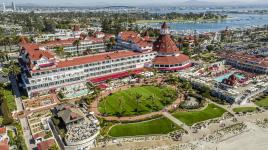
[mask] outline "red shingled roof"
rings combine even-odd
[[[72,46],[74,41],[78,39],[79,38],[68,38],[70,39],[60,40],[56,40],[47,42],[43,44],[41,44],[41,46],[45,47],[49,46],[48,47],[66,46]],[[82,37],[84,38],[80,39],[82,43],[83,42],[86,41],[94,43],[99,43],[103,42],[103,39],[92,37]]]
[[[141,54],[139,53],[127,50],[122,50],[120,51],[112,52],[96,54],[94,55],[89,55],[81,57],[77,57],[72,59],[63,60],[56,63],[56,67],[58,68],[62,68],[66,67],[79,65],[84,64],[85,64],[93,62],[98,62],[111,59],[115,59],[119,58],[128,57],[139,55]],[[33,72],[37,72],[40,70],[33,70]]]
[[[33,135],[34,140],[35,139],[44,137],[46,134],[45,132],[40,132]]]
[[[161,27],[163,29],[167,29],[168,27],[167,23],[165,22],[164,22]]]
[[[55,144],[55,140],[54,139],[50,139],[45,141],[44,141],[37,144],[37,149],[40,150],[49,150],[50,147],[53,147],[51,146]]]
[[[179,64],[189,60],[189,57],[187,55],[181,54],[178,56],[159,56],[155,57],[154,61],[153,59],[153,64],[162,65],[170,65]]]
[[[8,140],[6,139],[0,142],[0,150],[9,150]]]
[[[78,65],[83,64],[94,62],[102,61],[111,59],[115,59],[120,58],[134,56],[139,54],[132,51],[116,51],[118,52],[103,53],[94,55],[90,55],[82,57],[73,58],[72,60],[67,60],[58,62],[57,67],[61,67],[59,68],[65,67]]]
[[[150,40],[152,40],[148,37],[150,36],[143,37],[145,38],[139,37],[141,36],[137,33],[133,31],[123,31],[125,32],[120,32],[119,35],[120,36],[122,40],[126,41],[130,41],[136,44],[141,47],[153,46],[152,45],[152,44]]]
[[[139,35],[139,34],[133,31],[122,31],[124,32],[120,32],[119,35],[121,38],[121,39],[125,41],[132,40],[138,37]]]
[[[0,127],[0,134],[2,134],[6,133],[6,128],[2,127],[1,129]]]
[[[47,57],[48,59],[53,58],[54,58],[54,56],[52,52],[45,50],[39,50],[39,46],[37,44],[27,43],[28,44],[23,44],[21,45],[26,52],[27,50],[28,55],[29,53],[29,58],[32,60],[38,60],[43,57]]]
[[[171,39],[170,35],[160,35],[156,41],[155,41],[153,46],[153,50],[163,53],[175,53],[179,52],[179,50],[176,45],[174,41]]]
[[[268,67],[268,57],[259,57],[254,55],[250,55],[246,53],[222,53],[220,54],[219,55],[219,56],[224,58],[226,59],[230,59],[241,62],[242,63],[253,62],[257,65],[265,67]]]

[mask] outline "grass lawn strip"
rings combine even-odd
[[[254,103],[257,105],[261,107],[268,107],[268,96],[266,96],[266,97],[260,100],[258,100]]]
[[[162,117],[161,118],[145,121],[136,123],[132,123],[122,124],[116,125],[111,128],[108,134],[111,136],[115,137],[130,136],[136,136],[158,134],[166,134],[168,133],[176,130],[181,129],[181,128],[166,118]]]
[[[241,112],[251,112],[256,111],[257,107],[237,107],[239,108],[234,108],[233,111],[238,113]]]
[[[226,111],[226,110],[217,106],[213,104],[209,104],[206,108],[200,111],[184,112],[177,112],[173,113],[173,116],[186,124],[190,126],[194,124],[195,123],[204,121],[210,119],[221,117]]]
[[[12,91],[6,90],[4,90],[4,94],[7,101],[8,109],[9,107],[10,111],[12,111],[16,110],[16,106],[15,99],[12,93]]]

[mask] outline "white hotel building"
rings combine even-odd
[[[91,53],[105,52],[106,47],[103,40],[104,39],[92,37],[86,37],[83,39],[80,38],[80,43],[78,46],[78,50],[76,45],[73,45],[74,41],[78,39],[79,38],[71,38],[63,40],[58,40],[47,42],[43,44],[39,44],[39,49],[54,51],[58,49],[57,48],[61,47],[63,48],[65,53],[69,53],[75,55],[77,54],[77,52],[81,55],[85,52],[89,51]]]
[[[59,89],[66,86],[76,84],[90,82],[101,82],[106,80],[110,78],[118,78],[122,77],[127,76],[129,71],[133,71],[135,73],[141,72],[141,71],[145,66],[150,64],[154,58],[156,54],[154,51],[134,52],[130,50],[122,50],[114,52],[96,54],[65,59],[61,59],[57,58],[53,52],[49,50],[45,49],[40,49],[40,45],[34,44],[26,43],[21,45],[20,57],[19,61],[21,66],[23,69],[22,80],[29,97],[31,97],[52,92],[54,92]]]
[[[246,53],[222,53],[218,55],[226,60],[226,64],[227,64],[237,68],[240,69],[254,73],[261,74],[268,74],[268,58],[267,56],[259,57],[261,56],[250,55]]]
[[[29,97],[36,96],[42,94],[53,93],[66,86],[89,82],[98,83],[111,79],[119,78],[128,76],[132,73],[140,73],[144,67],[152,67],[162,71],[177,71],[193,66],[188,56],[181,53],[173,41],[170,37],[168,26],[164,23],[161,29],[161,34],[157,40],[153,43],[148,36],[144,38],[139,37],[139,35],[132,32],[126,32],[120,36],[127,39],[131,39],[131,43],[138,43],[145,49],[139,50],[134,48],[130,50],[118,50],[120,51],[101,53],[88,55],[77,57],[61,59],[55,55],[53,47],[61,46],[65,47],[64,51],[69,51],[75,53],[76,49],[69,45],[71,42],[61,43],[64,41],[56,41],[45,44],[47,45],[26,43],[21,45],[20,57],[19,61],[23,70],[22,80]],[[97,38],[89,39],[85,38],[81,43],[90,40],[88,41],[100,40]],[[145,47],[153,47],[154,47],[148,49]],[[69,39],[72,41],[75,39]]]

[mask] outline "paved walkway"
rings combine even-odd
[[[135,116],[126,117],[122,117],[108,116],[107,117],[103,116],[103,114],[99,112],[98,107],[98,105],[100,101],[102,98],[107,96],[112,93],[114,93],[118,91],[127,89],[131,87],[131,85],[126,85],[121,87],[120,87],[110,91],[104,91],[100,93],[100,95],[96,100],[91,103],[90,107],[90,111],[93,112],[94,112],[95,115],[104,119],[108,121],[131,121],[144,120],[144,119],[152,117],[158,115],[162,115],[163,112],[168,111],[174,109],[174,106],[178,106],[183,100],[183,96],[181,93],[178,97],[171,105],[167,106],[162,110],[155,112],[154,112],[147,114]],[[144,84],[142,83],[137,83],[139,84],[135,84],[135,86],[140,86]],[[161,80],[157,80],[158,83],[162,81]]]
[[[25,118],[21,118],[20,120],[19,118],[22,127],[24,136],[28,149],[32,149],[36,147],[32,142],[31,144],[31,140],[32,138],[30,130],[27,119]],[[18,87],[15,77],[11,76],[13,77],[10,77],[10,79],[13,91],[15,95],[15,100],[17,108],[17,111],[23,111],[23,107],[22,102],[20,96],[19,88]]]
[[[23,111],[23,108],[22,101],[21,101],[19,89],[17,85],[16,78],[14,76],[10,76],[11,85],[12,87],[15,98],[16,105],[17,109],[17,111]]]
[[[93,111],[94,112],[96,116],[103,118],[108,121],[131,121],[144,120],[144,119],[152,117],[158,115],[163,115],[164,112],[170,110],[171,110],[175,107],[173,106],[178,106],[181,102],[183,100],[183,96],[181,94],[177,99],[176,101],[175,101],[170,105],[166,107],[165,108],[165,109],[155,112],[154,112],[147,114],[135,116],[126,117],[122,117],[108,116],[107,117],[103,116],[102,115],[98,110],[97,104],[99,103],[92,104],[91,107],[91,111]]]
[[[106,91],[102,93],[101,94],[95,101],[91,103],[90,111],[94,112],[96,116],[103,118],[108,121],[131,121],[144,120],[144,119],[152,117],[158,115],[162,115],[164,111],[172,110],[175,107],[173,106],[178,106],[183,100],[183,95],[179,95],[177,99],[170,105],[166,107],[165,108],[165,109],[155,112],[154,112],[147,114],[135,116],[127,117],[122,117],[108,116],[106,117],[102,115],[103,114],[99,112],[98,107],[98,103],[100,102],[101,98],[107,96],[111,93],[118,92],[116,91],[127,89],[131,87],[132,86],[127,85],[116,89],[112,91]]]
[[[211,99],[207,99],[205,100],[216,105],[217,106],[222,108],[226,110],[234,116],[236,115],[234,111],[233,113],[232,107],[229,107],[229,105],[224,106],[226,105],[222,105],[210,100]]]
[[[171,114],[167,112],[164,112],[162,113],[163,115],[164,116],[170,120],[174,123],[181,127],[189,133],[191,133],[191,130],[189,126],[188,126],[184,123],[179,120],[171,115]]]

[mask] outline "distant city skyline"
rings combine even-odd
[[[48,6],[105,6],[118,5],[139,6],[145,6],[149,4],[152,4],[153,6],[158,5],[171,5],[175,6],[181,4],[188,4],[192,5],[191,1],[202,4],[217,4],[221,3],[228,4],[228,3],[233,4],[262,4],[267,3],[268,5],[268,2],[264,2],[263,0],[165,0],[167,1],[159,0],[153,0],[149,1],[139,0],[74,0],[76,1],[70,0],[45,0],[41,1],[31,0],[22,0],[24,1],[18,0],[2,0],[1,2],[6,4],[6,6],[10,6],[12,2],[13,2],[19,5],[24,5],[29,4],[41,6],[43,5]]]

